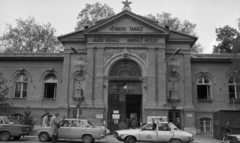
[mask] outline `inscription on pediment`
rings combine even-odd
[[[156,29],[151,28],[145,24],[144,24],[140,22],[135,22],[137,21],[130,19],[126,18],[124,19],[118,20],[114,22],[111,24],[104,26],[104,28],[102,28],[97,32],[108,32],[112,33],[121,32],[138,32],[136,33],[143,32],[157,32]]]

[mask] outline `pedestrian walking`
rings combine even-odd
[[[229,122],[225,122],[225,124],[223,134],[223,138],[222,142],[224,143],[226,141],[227,137],[227,136],[231,134],[231,128],[229,126]]]
[[[58,130],[60,127],[60,120],[58,119],[59,113],[55,113],[55,116],[52,116],[51,120],[50,121],[50,134],[52,137],[52,143],[58,143]]]

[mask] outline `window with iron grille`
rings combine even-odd
[[[209,118],[204,118],[200,119],[200,125],[201,133],[211,133],[212,131],[212,120]]]

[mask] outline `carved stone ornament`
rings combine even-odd
[[[171,88],[170,95],[170,99],[169,97],[168,101],[168,103],[169,101],[172,106],[172,108],[176,108],[178,104],[181,100],[178,96],[178,90],[177,90],[173,88],[172,90]]]
[[[130,52],[125,48],[122,53],[122,57],[125,58],[129,58],[130,54]]]
[[[78,107],[81,106],[81,105],[85,98],[86,97],[83,96],[79,97],[74,97],[72,98],[76,103],[77,108]]]
[[[107,62],[109,61],[115,57],[120,55],[121,56],[124,58],[129,58],[131,55],[136,57],[140,60],[145,64],[147,64],[148,55],[147,52],[137,52],[129,50],[126,49],[126,48],[123,50],[114,51],[107,53],[106,53],[105,57],[106,61],[105,64],[109,63]]]

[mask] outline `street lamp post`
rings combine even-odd
[[[173,108],[176,108],[177,104],[180,102],[180,98],[176,95],[177,91],[174,87],[171,89],[170,95],[168,100],[172,105]],[[178,49],[174,51],[174,53],[169,57],[165,63],[166,65],[166,78],[168,77],[168,73],[169,61],[174,55],[178,54],[181,50],[179,47]],[[178,65],[171,65],[171,71],[169,72],[172,72],[172,76],[175,77],[176,70],[176,66]],[[166,82],[167,84],[167,79]]]
[[[167,59],[166,64],[168,64],[168,62],[174,55],[178,54],[181,50],[181,48],[177,48],[179,49],[175,50],[173,54]]]

